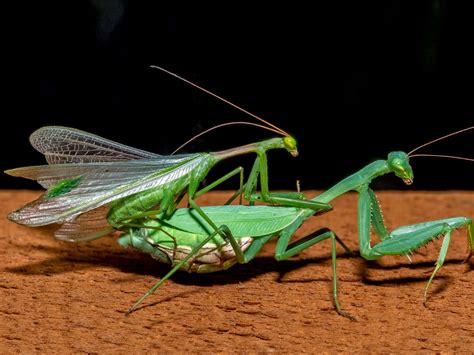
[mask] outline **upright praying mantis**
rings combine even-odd
[[[274,149],[286,149],[293,157],[298,155],[296,140],[283,130],[211,92],[161,67],[153,66],[217,98],[263,122],[266,126],[250,122],[233,122],[219,125],[210,129],[231,124],[246,124],[266,129],[283,136],[218,152],[164,156],[129,147],[77,129],[55,126],[40,128],[30,136],[31,145],[45,156],[49,165],[26,167],[8,170],[7,174],[36,180],[47,190],[40,198],[9,214],[8,219],[27,226],[40,226],[54,223],[63,224],[54,234],[59,239],[70,241],[91,240],[110,233],[158,206],[163,218],[171,215],[186,192],[189,205],[219,234],[225,233],[203,211],[195,201],[196,198],[228,179],[240,173],[241,188],[237,191],[251,201],[258,198],[268,203],[318,210],[331,208],[327,204],[305,200],[302,194],[294,193],[278,194],[270,193],[268,186],[267,151]],[[228,158],[247,153],[255,153],[257,157],[249,177],[250,184],[243,185],[243,169],[238,167],[199,191],[200,183],[217,163]],[[258,175],[260,175],[260,194],[255,194]]]
[[[351,252],[334,232],[326,228],[317,231],[290,244],[290,240],[294,232],[309,218],[320,210],[292,207],[256,206],[203,206],[204,213],[217,224],[225,226],[226,231],[224,239],[218,235],[208,223],[196,211],[188,209],[178,209],[171,218],[164,220],[159,215],[154,218],[141,220],[118,240],[119,244],[136,248],[163,262],[172,264],[173,268],[163,277],[129,309],[129,313],[133,311],[151,294],[179,269],[201,273],[212,272],[227,269],[236,263],[246,263],[253,259],[263,246],[274,236],[278,238],[275,254],[276,260],[284,260],[326,239],[332,240],[333,301],[338,313],[346,317],[353,318],[341,309],[337,294],[336,255],[336,242],[340,243],[347,251]],[[311,201],[323,204],[328,204],[337,197],[349,191],[356,191],[358,195],[358,228],[360,255],[367,260],[375,260],[387,255],[407,255],[440,236],[444,237],[435,268],[424,289],[424,301],[426,305],[429,286],[438,271],[443,265],[448,250],[452,229],[467,227],[469,246],[469,255],[466,260],[470,258],[474,249],[474,232],[472,219],[467,217],[454,217],[400,227],[390,232],[385,227],[379,203],[374,192],[369,186],[373,179],[392,172],[408,185],[413,183],[413,171],[408,159],[419,156],[429,156],[446,157],[474,161],[474,159],[457,157],[425,154],[413,154],[420,148],[450,136],[474,129],[474,126],[450,134],[427,143],[407,153],[400,151],[390,152],[386,160],[377,160],[344,179],[326,191],[314,197]],[[370,232],[371,226],[381,241],[372,247]]]

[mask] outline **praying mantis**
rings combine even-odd
[[[149,254],[154,258],[172,265],[172,269],[163,277],[130,308],[128,313],[136,310],[139,305],[177,271],[181,269],[191,272],[206,273],[227,269],[237,263],[246,263],[253,259],[263,246],[275,235],[278,239],[275,252],[275,260],[284,260],[326,239],[332,239],[332,281],[334,306],[339,314],[353,319],[351,315],[343,311],[338,300],[336,265],[336,241],[347,251],[351,252],[339,237],[330,229],[324,228],[290,244],[293,233],[309,218],[318,212],[325,211],[325,206],[318,210],[305,208],[270,206],[238,206],[217,206],[203,207],[204,213],[225,231],[224,237],[218,235],[208,223],[195,210],[179,209],[169,219],[163,220],[160,215],[140,221],[117,240],[124,247],[130,246]],[[418,156],[436,156],[427,154],[412,154],[420,148],[450,136],[474,129],[473,126],[436,139],[413,150],[409,153],[398,151],[389,153],[386,160],[378,160],[369,164],[311,200],[326,206],[335,198],[350,191],[356,191],[358,195],[358,230],[360,254],[365,260],[376,260],[387,255],[407,255],[443,235],[443,241],[435,267],[424,289],[424,305],[427,301],[429,287],[446,258],[452,231],[457,228],[466,227],[468,235],[469,253],[467,260],[471,257],[474,249],[474,231],[472,219],[467,217],[455,217],[403,226],[389,232],[384,223],[379,203],[375,194],[369,185],[376,178],[386,174],[393,173],[408,185],[412,184],[414,175],[409,159]],[[381,241],[372,247],[370,232],[371,226]],[[472,161],[474,159],[446,156],[438,156]]]
[[[358,215],[360,255],[367,260],[374,260],[387,255],[407,255],[412,251],[428,243],[441,234],[444,238],[436,266],[425,288],[424,299],[426,303],[429,286],[446,257],[452,229],[467,227],[471,257],[474,244],[472,221],[469,217],[454,217],[402,227],[390,232],[386,229],[375,194],[369,185],[373,179],[392,172],[409,185],[413,180],[413,172],[408,159],[424,154],[412,154],[418,149],[439,140],[474,128],[470,127],[427,143],[407,153],[391,152],[387,159],[373,162],[312,199],[307,201],[300,193],[270,193],[268,186],[267,151],[274,149],[284,149],[294,156],[298,155],[296,140],[281,129],[175,74],[154,66],[214,96],[263,122],[266,126],[248,122],[236,122],[228,124],[247,124],[267,129],[283,136],[218,152],[163,156],[130,147],[75,129],[56,126],[44,127],[33,133],[30,139],[33,146],[46,156],[49,165],[19,168],[5,171],[11,175],[37,180],[47,190],[41,197],[9,215],[10,220],[30,227],[56,223],[62,225],[54,234],[59,239],[74,242],[96,239],[117,229],[127,231],[119,240],[120,245],[134,247],[172,265],[172,269],[131,307],[130,312],[134,310],[151,294],[179,269],[198,272],[212,272],[226,269],[237,263],[248,263],[275,234],[278,238],[275,256],[277,260],[283,260],[326,239],[332,239],[333,299],[337,313],[352,318],[341,309],[337,296],[336,247],[337,242],[350,251],[336,234],[329,229],[320,230],[290,244],[293,234],[305,220],[318,213],[331,211],[333,199],[349,191],[356,191],[359,195]],[[241,186],[233,197],[243,194],[251,206],[198,207],[195,199],[224,181],[240,173]],[[254,152],[257,156],[247,182],[243,185],[243,170],[239,167],[199,191],[199,185],[214,165],[226,158]],[[187,191],[190,209],[175,209]],[[370,237],[371,225],[382,242],[372,247]],[[260,200],[277,206],[253,206],[254,200]],[[258,181],[261,189],[257,194]]]
[[[30,137],[31,145],[45,156],[49,165],[18,168],[5,171],[10,175],[36,180],[47,190],[42,196],[7,216],[10,220],[26,226],[40,226],[56,223],[62,226],[54,233],[58,239],[75,242],[95,239],[110,233],[158,206],[165,216],[171,216],[187,191],[187,203],[220,234],[224,234],[215,223],[207,217],[195,199],[233,176],[240,174],[240,188],[236,195],[243,195],[250,201],[260,199],[268,203],[318,210],[329,207],[319,202],[305,200],[302,194],[295,193],[275,194],[270,192],[268,186],[267,151],[274,149],[285,149],[293,156],[298,156],[297,141],[283,130],[211,92],[161,67],[153,66],[227,103],[263,122],[266,126],[250,122],[233,122],[216,126],[201,133],[229,124],[246,124],[266,129],[283,136],[217,152],[163,156],[123,145],[77,129],[58,126],[49,126],[38,129]],[[223,160],[246,153],[255,153],[257,157],[249,177],[250,184],[243,184],[243,168],[239,167],[199,190],[200,184],[215,165]],[[260,192],[256,194],[257,176],[260,176]]]

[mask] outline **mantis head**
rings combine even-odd
[[[294,157],[297,157],[299,153],[298,154],[297,144],[296,140],[293,137],[289,136],[285,136],[283,139],[284,148]]]
[[[387,161],[388,165],[390,169],[395,175],[403,180],[405,184],[409,185],[413,183],[413,172],[412,168],[409,163],[409,156],[405,152],[399,151],[389,153]]]

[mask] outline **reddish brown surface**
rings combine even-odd
[[[466,255],[466,230],[454,233],[445,266],[441,270],[431,290],[428,308],[422,306],[422,292],[438,253],[440,240],[414,254],[411,266],[405,257],[387,257],[376,263],[371,263],[339,253],[338,270],[341,303],[344,309],[357,317],[357,321],[351,321],[336,314],[331,302],[330,242],[324,242],[285,262],[276,262],[272,257],[274,244],[268,245],[260,256],[247,265],[237,265],[229,271],[210,275],[178,274],[145,302],[146,306],[126,318],[124,311],[168,269],[144,254],[120,248],[112,237],[78,245],[56,241],[48,229],[30,229],[18,226],[2,217],[0,241],[1,268],[0,289],[0,352],[64,351],[85,352],[176,350],[200,352],[261,351],[311,352],[320,351],[417,351],[421,350],[471,352],[474,348],[474,281],[473,262],[461,264]],[[457,215],[474,216],[474,193],[404,193],[388,192],[378,194],[384,209],[387,224],[391,227],[405,224]],[[356,196],[352,194],[335,200],[335,211],[311,220],[298,235],[325,226],[332,227],[352,248],[357,249]],[[2,216],[33,198],[36,192],[0,192]],[[201,204],[220,203],[226,197],[221,193],[215,193],[202,200]]]

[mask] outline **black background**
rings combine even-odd
[[[294,189],[296,180],[300,178],[303,189],[326,188],[373,160],[384,157],[392,150],[410,150],[426,141],[473,124],[472,53],[471,13],[461,2],[427,1],[328,2],[314,2],[312,6],[245,6],[239,2],[208,8],[188,8],[184,11],[168,11],[158,2],[97,1],[63,1],[43,3],[16,21],[10,32],[13,44],[11,70],[15,79],[9,82],[3,122],[5,128],[2,141],[2,169],[43,163],[44,159],[28,144],[28,135],[41,126],[54,124],[79,128],[136,147],[163,154],[170,153],[188,138],[204,129],[223,122],[253,119],[162,72],[148,68],[152,64],[162,66],[187,78],[261,116],[294,135],[299,142],[300,156],[296,159],[283,152],[269,152],[271,189]],[[473,189],[474,163],[419,158],[412,161],[415,177],[414,189]],[[212,132],[187,146],[183,152],[218,150],[272,137],[273,133],[245,126],[234,126]],[[423,152],[472,156],[474,131],[428,148]],[[248,156],[227,161],[214,171],[214,177],[221,175],[239,164],[248,167],[253,157]],[[0,182],[4,188],[36,188],[34,183],[3,175]],[[402,182],[392,176],[376,182],[376,188],[404,189]],[[236,181],[224,186],[230,188],[237,186]]]

